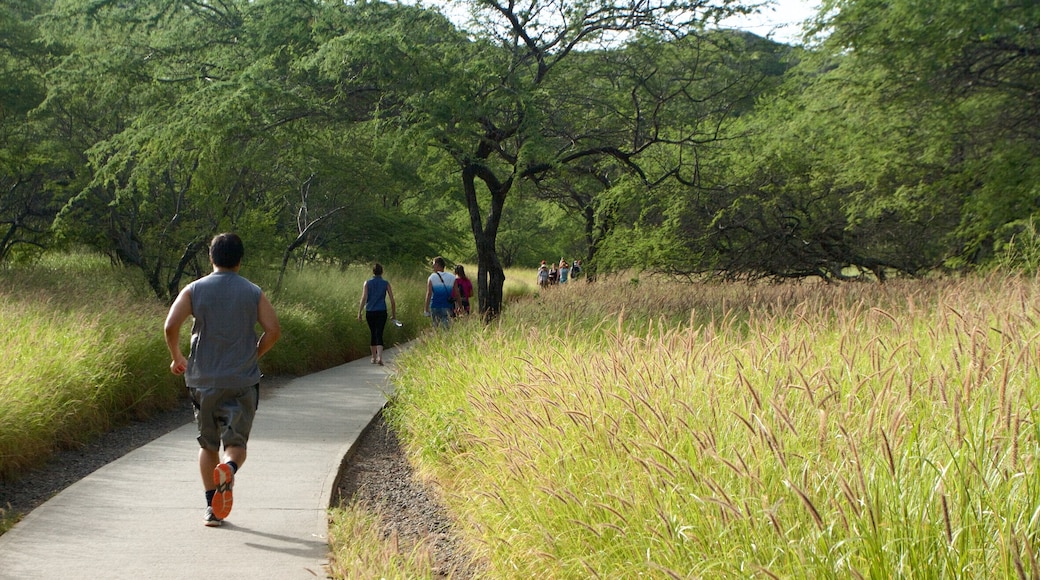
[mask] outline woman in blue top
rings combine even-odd
[[[396,319],[396,306],[391,286],[389,282],[382,278],[383,268],[381,264],[375,263],[373,267],[373,277],[366,281],[363,286],[363,291],[359,306],[358,321],[362,320],[362,310],[370,330],[371,364],[383,365],[382,352],[384,347],[383,334],[387,318],[387,311],[386,298],[389,297],[391,310],[389,318]]]

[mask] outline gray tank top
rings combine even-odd
[[[214,272],[188,285],[185,290],[190,291],[194,321],[191,333],[191,346],[185,378],[186,386],[204,388],[238,388],[258,384],[260,377],[257,356],[257,342],[256,327],[261,288],[234,272]]]

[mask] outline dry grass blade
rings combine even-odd
[[[813,503],[807,495],[796,485],[791,482],[785,482],[787,486],[795,492],[803,504],[809,512],[818,529],[822,531],[824,527],[823,519]]]

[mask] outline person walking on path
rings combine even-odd
[[[559,265],[559,284],[565,284],[568,280],[568,276],[570,272],[570,267],[565,259],[561,258]]]
[[[191,283],[180,292],[169,310],[164,327],[165,340],[172,360],[169,370],[176,375],[184,375],[191,397],[198,429],[200,449],[198,459],[207,505],[204,520],[206,526],[215,527],[228,517],[233,505],[234,476],[246,460],[248,439],[259,400],[259,383],[261,375],[257,361],[280,339],[281,329],[275,310],[260,287],[238,274],[245,248],[240,237],[233,233],[223,233],[214,237],[210,245],[212,273]],[[180,344],[180,329],[189,316],[193,317],[189,357],[184,357]],[[255,329],[258,322],[263,332],[258,340]],[[224,457],[219,456],[223,444]]]
[[[539,287],[544,288],[548,287],[549,281],[549,270],[544,259],[541,263],[537,272],[537,283]]]
[[[382,278],[383,268],[381,264],[375,263],[372,270],[373,276],[364,283],[357,318],[361,322],[363,312],[370,330],[371,364],[383,365],[382,354],[384,347],[383,334],[388,317],[386,299],[389,298],[390,304],[390,318],[396,320],[396,305],[391,285],[388,281]]]
[[[454,275],[443,271],[446,263],[443,257],[438,256],[432,262],[433,272],[427,280],[427,290],[425,298],[425,315],[431,316],[433,328],[447,328],[450,323],[450,317],[453,307],[457,302],[459,297]]]
[[[466,314],[467,315],[471,314],[470,299],[473,294],[473,287],[472,283],[465,274],[464,266],[461,264],[457,264],[454,269],[460,302],[457,311],[458,315]]]

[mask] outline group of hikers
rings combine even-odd
[[[236,474],[246,461],[246,447],[259,399],[260,372],[258,361],[282,336],[279,320],[266,294],[255,284],[238,274],[245,251],[241,238],[233,233],[222,233],[212,239],[209,251],[212,273],[191,283],[180,292],[169,310],[164,326],[165,341],[171,357],[170,370],[177,375],[184,375],[192,402],[198,430],[199,453],[198,460],[206,503],[203,522],[208,527],[220,526],[233,507],[233,488]],[[469,314],[473,288],[462,265],[455,266],[453,273],[445,272],[446,261],[439,256],[431,261],[432,272],[427,280],[424,313],[436,328],[448,327],[452,318]],[[383,265],[374,263],[371,278],[364,282],[357,317],[366,321],[370,330],[371,364],[383,365],[383,332],[388,320],[398,326],[395,301],[391,285],[383,276]],[[538,284],[542,287],[565,283],[581,273],[581,261],[576,259],[572,265],[563,259],[549,267],[543,260],[538,272]],[[189,355],[183,355],[179,329],[189,317],[193,318]],[[258,337],[255,328],[258,323],[262,332]]]
[[[446,262],[443,257],[438,256],[431,261],[433,272],[428,278],[424,306],[424,315],[431,318],[434,328],[443,328],[448,326],[451,318],[471,314],[470,300],[473,295],[473,285],[467,276],[463,264],[456,265],[453,273],[445,272]],[[382,277],[383,267],[377,262],[373,267],[373,276],[364,283],[357,316],[359,321],[364,317],[370,328],[371,363],[382,365],[383,333],[388,317],[387,299],[389,302],[389,319],[399,325],[396,320],[396,306],[391,285]]]
[[[538,286],[544,288],[558,284],[565,284],[570,279],[576,278],[581,272],[581,259],[575,259],[571,265],[562,257],[558,264],[554,263],[547,265],[546,261],[542,260],[537,272],[537,282]]]
[[[427,290],[424,303],[426,307],[425,314],[431,318],[435,327],[447,325],[450,318],[470,314],[470,300],[473,294],[473,285],[467,276],[463,265],[459,264],[454,267],[454,273],[445,272],[445,260],[438,256],[432,260],[433,273],[427,278]]]

